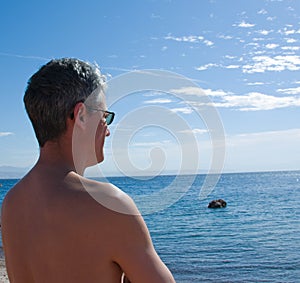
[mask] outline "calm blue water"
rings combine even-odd
[[[296,282],[300,282],[300,171],[292,172],[282,172],[223,174],[215,189],[206,200],[198,200],[199,190],[204,179],[204,175],[198,175],[193,185],[179,201],[163,211],[144,216],[157,251],[174,275],[177,282]],[[172,182],[175,176],[160,176],[151,180],[141,181],[123,177],[110,178],[110,181],[131,195],[136,195],[141,191],[158,189]],[[223,209],[212,210],[207,208],[208,201],[216,198],[222,198],[227,201],[227,207]],[[8,189],[18,180],[0,180],[1,186],[0,202]],[[186,177],[182,176],[182,183]]]

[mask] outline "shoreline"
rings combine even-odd
[[[0,282],[3,283],[9,283],[9,282],[6,270],[4,255],[3,249],[4,248],[0,247]]]

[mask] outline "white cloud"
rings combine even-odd
[[[296,95],[300,94],[300,87],[298,87],[294,88],[280,89],[279,89],[276,91],[283,93],[291,95]]]
[[[265,47],[268,49],[274,49],[278,47],[280,45],[276,44],[267,44]]]
[[[182,108],[177,108],[169,109],[172,111],[176,113],[189,114],[191,114],[193,111],[193,109],[189,107],[180,107]]]
[[[160,104],[171,103],[172,101],[171,99],[163,98],[157,98],[155,99],[144,101],[144,104]]]
[[[211,46],[215,44],[213,42],[208,40],[204,40],[203,43],[208,46]]]
[[[298,51],[300,48],[299,46],[284,46],[280,48],[282,49],[283,50]]]
[[[169,35],[164,38],[168,40],[173,40],[179,42],[186,42],[195,43],[200,41],[204,39],[204,37],[202,36],[193,36],[195,35],[188,36],[176,37]]]
[[[236,69],[241,67],[238,65],[229,65],[224,67],[227,69]]]
[[[236,95],[230,92],[227,92],[221,89],[216,90],[208,89],[203,89],[195,87],[182,87],[184,88],[174,89],[170,90],[170,92],[180,94],[187,95],[186,102],[196,108],[199,106],[208,105],[221,108],[230,108],[241,111],[260,111],[276,109],[280,108],[293,107],[300,107],[300,97],[290,96],[280,97],[282,96],[274,96],[265,94],[258,92],[251,92],[247,94],[243,95]],[[201,101],[197,102],[197,100],[189,101],[188,96],[190,95],[203,96],[204,94],[212,98],[212,103],[208,101],[205,102]],[[289,95],[295,95],[300,93],[300,87],[295,88],[283,89],[276,90]],[[176,108],[171,111],[180,112],[186,114],[190,114],[193,109],[185,107],[186,108]],[[262,85],[266,83],[261,82],[255,82],[253,83],[248,83],[248,85]]]
[[[279,55],[272,58],[267,56],[255,56],[252,58],[253,62],[252,64],[245,65],[242,67],[244,73],[259,73],[267,71],[281,71],[288,70],[293,71],[300,70],[300,56],[294,55]]]
[[[208,133],[208,130],[207,129],[203,129],[195,128],[196,129],[192,129],[180,131],[180,133],[189,134],[203,134]]]
[[[296,39],[292,38],[286,38],[286,42],[289,43],[295,43],[298,41]]]
[[[256,38],[258,37],[254,38],[253,37],[253,41],[265,41],[265,38],[260,37]],[[253,45],[258,47],[260,45],[257,43],[250,43],[246,45]]]
[[[237,25],[233,25],[236,26],[243,28],[248,28],[253,27],[256,25],[254,24],[248,23],[244,21],[243,21]]]
[[[272,32],[274,31],[272,30],[259,30],[256,32],[262,35],[267,35]]]
[[[163,46],[161,49],[161,51],[165,51],[169,48],[167,46]]]
[[[193,95],[197,95],[201,96],[205,95],[204,90],[198,87],[181,87],[183,88],[175,89],[171,89],[169,92],[176,94],[180,94]]]
[[[261,9],[261,10],[256,13],[258,14],[267,14],[268,13],[265,9]]]
[[[263,85],[266,83],[260,82],[250,82],[246,84],[252,86],[259,85]]]
[[[265,50],[261,50],[262,46],[257,43],[253,42],[246,45],[247,46],[251,46],[254,51],[248,53],[254,57],[250,57],[247,61],[241,58],[240,62],[244,61],[243,65],[233,64],[225,65],[214,63],[210,63],[200,66],[194,68],[199,71],[203,71],[207,70],[211,68],[215,68],[236,69],[241,68],[243,73],[262,73],[268,71],[274,71],[278,72],[286,70],[293,71],[300,70],[300,57],[293,52],[300,50],[300,46],[284,46],[279,48],[285,51],[287,52],[275,56],[267,55],[267,49],[272,50],[278,48],[280,44],[270,43],[265,45]],[[236,58],[235,56],[225,55],[224,57],[231,60]]]
[[[214,63],[209,63],[195,68],[196,70],[201,71],[206,70],[213,67],[219,67],[219,65]]]
[[[237,56],[225,55],[225,58],[228,59],[235,59],[236,57]]]
[[[195,95],[201,96],[206,95],[214,97],[220,97],[230,94],[220,89],[216,90],[209,89],[205,89],[194,87],[185,87],[177,89],[172,89],[169,91],[176,94]]]
[[[217,107],[238,108],[238,110],[243,111],[249,111],[270,110],[280,108],[295,106],[300,106],[300,97],[278,97],[264,94],[257,92],[252,92],[245,95],[229,95],[222,97],[222,102],[216,102],[213,104]]]
[[[11,132],[0,132],[0,137],[12,135],[14,134]]]
[[[216,97],[221,97],[225,96],[229,94],[230,94],[232,93],[226,92],[220,89],[216,90],[208,89],[204,89],[205,94],[209,96]]]
[[[290,35],[300,33],[300,30],[291,29],[292,27],[293,26],[289,25],[288,26],[284,28],[279,30],[278,32],[281,34],[283,34],[287,36]]]
[[[169,40],[171,40],[179,42],[196,43],[203,43],[207,46],[211,46],[215,44],[211,41],[206,39],[202,36],[191,35],[187,36],[175,37],[177,36],[167,35],[169,36],[165,36],[164,39]]]
[[[219,35],[216,37],[227,40],[233,39],[233,36],[225,35]]]
[[[130,144],[130,146],[137,147],[145,147],[149,148],[154,147],[161,147],[171,142],[170,140],[162,140],[164,141],[159,141],[143,142],[134,142]]]

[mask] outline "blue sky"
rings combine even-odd
[[[22,99],[28,78],[42,65],[52,58],[65,57],[75,57],[97,63],[107,78],[113,80],[135,70],[151,69],[168,71],[186,77],[196,84],[213,103],[213,107],[217,110],[224,129],[226,157],[224,161],[224,171],[300,170],[300,123],[300,5],[299,1],[262,0],[242,1],[225,0],[197,1],[136,1],[54,1],[7,1],[1,5],[0,18],[1,23],[0,68],[1,81],[0,142],[0,166],[31,167],[38,155],[38,146],[24,109]],[[197,143],[198,150],[186,154],[197,155],[199,163],[198,170],[205,171],[210,167],[212,155],[211,136],[207,124],[196,115],[188,97],[194,95],[193,102],[197,101],[197,90],[183,87],[173,92],[181,93],[182,100],[170,93],[155,91],[140,91],[127,96],[109,107],[117,113],[116,121],[111,127],[112,134],[106,145],[106,161],[100,166],[105,173],[115,175],[125,170],[118,162],[118,154],[125,154],[137,169],[159,172],[175,172],[183,163],[180,155],[183,145],[178,142],[178,135],[172,125],[162,127],[158,121],[152,123],[146,119],[144,126],[129,133],[127,149],[120,146],[123,121],[129,114],[145,107],[159,107],[163,110],[174,113],[189,125],[189,129]],[[136,173],[133,166],[128,174]],[[90,172],[94,174],[98,169],[92,168]],[[183,171],[189,171],[188,165]]]

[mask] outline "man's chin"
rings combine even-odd
[[[99,155],[101,156],[97,156],[97,164],[98,164],[104,161],[104,154]]]
[[[93,159],[95,160],[89,162],[86,167],[91,167],[99,164],[104,161],[104,156],[100,156],[102,157],[97,157],[97,159]]]

